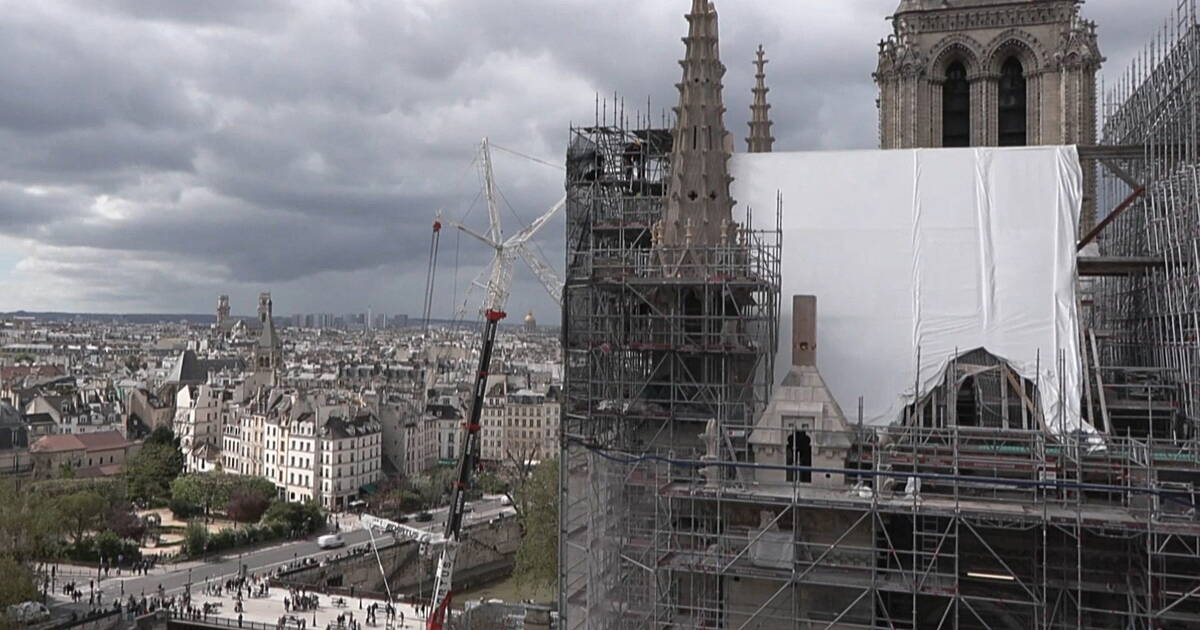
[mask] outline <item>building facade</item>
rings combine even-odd
[[[504,412],[504,425],[499,450],[505,462],[525,464],[534,461],[542,461],[556,456],[558,452],[559,404],[559,388],[552,388],[548,391],[520,390],[508,395]]]
[[[1080,2],[1073,0],[902,0],[892,19],[894,33],[879,44],[879,62],[874,77],[878,87],[879,136],[882,149],[933,147],[1011,146],[1096,143],[1096,75],[1103,60],[1097,42],[1095,24],[1080,18]],[[1095,223],[1095,200],[1087,200],[1081,222],[1084,229]],[[1094,169],[1085,166],[1085,191],[1094,189]]]
[[[316,501],[329,510],[344,510],[363,487],[381,480],[383,472],[383,430],[379,418],[369,410],[354,408],[345,403],[333,403],[292,390],[264,390],[236,415],[238,421],[227,423],[224,428],[220,459],[226,472],[264,477],[276,485],[279,498],[289,501]]]

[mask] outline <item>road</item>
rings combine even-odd
[[[330,555],[344,554],[347,550],[370,545],[372,534],[363,528],[342,532],[346,547],[324,550],[317,545],[317,534],[305,539],[247,551],[227,553],[204,560],[161,566],[146,576],[132,576],[124,572],[120,578],[112,574],[101,581],[99,587],[105,604],[110,604],[114,597],[142,596],[153,596],[161,586],[167,596],[185,591],[189,583],[193,585],[193,593],[198,588],[202,589],[205,581],[220,582],[237,575],[242,564],[246,566],[247,573],[261,573],[274,570],[281,565],[309,558],[320,560]],[[93,573],[88,577],[72,576],[68,578],[60,577],[57,583],[56,606],[84,610],[88,608],[87,594]],[[498,497],[489,497],[471,504],[475,509],[467,515],[467,523],[494,517],[505,510]],[[407,525],[427,531],[440,533],[444,526],[447,507],[431,511],[433,520],[421,524],[410,519]],[[68,605],[61,592],[63,579],[74,580],[85,594],[79,605]],[[379,549],[394,543],[389,535],[376,533],[374,537]]]

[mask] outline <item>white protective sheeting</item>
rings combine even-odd
[[[732,159],[733,195],[740,206],[753,208],[758,228],[773,228],[777,192],[783,199],[782,319],[779,364],[789,364],[790,295],[816,294],[818,307],[818,366],[842,408],[855,409],[863,396],[865,422],[882,425],[897,420],[918,382],[923,395],[938,382],[953,356],[981,347],[1006,360],[1023,377],[1040,382],[1042,409],[1049,429],[1057,433],[1087,426],[1080,417],[1081,384],[1075,280],[1075,246],[1081,198],[1081,168],[1073,146],[801,153],[739,154]]]

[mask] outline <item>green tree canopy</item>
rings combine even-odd
[[[519,585],[540,586],[556,584],[558,565],[558,500],[559,462],[555,459],[540,463],[534,470],[529,480],[522,484],[517,491],[516,502],[524,507],[519,516],[523,537],[517,553],[514,576]]]
[[[246,476],[220,472],[201,473],[185,475],[177,478],[171,484],[171,499],[197,505],[207,514],[216,509],[225,510],[233,496],[245,495],[270,498],[275,496],[275,485],[263,477]]]
[[[38,589],[33,572],[26,566],[20,564],[12,558],[0,556],[0,576],[4,576],[0,581],[0,629],[16,628],[24,626],[10,619],[4,614],[9,606],[31,600],[40,600]]]
[[[318,503],[311,501],[300,503],[294,503],[282,501],[276,501],[267,510],[261,521],[268,524],[279,523],[286,525],[290,531],[305,533],[311,533],[321,527],[325,521],[325,512]]]
[[[159,444],[171,446],[178,448],[179,442],[172,429],[166,425],[158,425],[144,441],[144,445],[155,444]]]
[[[183,470],[184,458],[171,437],[169,443],[147,439],[139,453],[125,464],[123,474],[126,483],[129,498],[136,501],[152,501],[166,499],[170,494],[171,484]],[[157,428],[151,439],[159,432]]]
[[[99,528],[103,520],[107,503],[98,492],[87,490],[64,496],[57,499],[58,512],[62,519],[63,525],[74,541],[79,542],[88,531]]]
[[[476,485],[486,494],[501,494],[510,491],[510,484],[499,476],[491,472],[484,472],[479,474]]]
[[[203,553],[206,547],[210,537],[207,529],[203,524],[196,522],[191,522],[187,525],[184,536],[183,544],[184,552],[191,556],[197,556]]]
[[[12,558],[18,563],[51,555],[63,529],[63,521],[60,517],[56,500],[41,493],[26,490],[18,486],[15,480],[8,478],[0,478],[0,520],[0,558]],[[8,575],[0,570],[0,576]]]
[[[30,494],[34,494],[47,498],[55,498],[87,491],[92,491],[98,493],[108,502],[117,502],[125,499],[125,486],[120,478],[112,477],[98,477],[94,478],[61,479],[50,479],[33,482],[28,486]]]

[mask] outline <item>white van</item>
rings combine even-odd
[[[30,624],[42,621],[50,617],[50,613],[46,606],[38,602],[32,601],[27,601],[22,603],[12,605],[8,607],[7,612],[9,618],[24,624]]]
[[[340,534],[321,535],[317,541],[319,547],[323,549],[328,549],[340,547],[345,545],[345,541]]]

